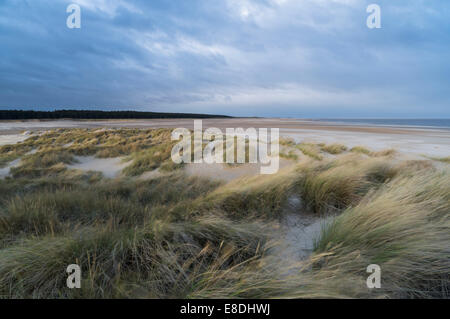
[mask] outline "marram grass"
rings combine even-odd
[[[169,130],[76,130],[52,131],[0,149],[0,158],[6,162],[21,157],[23,162],[13,171],[13,178],[0,179],[0,296],[4,298],[381,298],[448,298],[450,283],[450,175],[447,167],[435,168],[430,161],[392,161],[393,151],[376,153],[357,148],[329,158],[320,153],[327,145],[297,144],[287,140],[284,145],[310,154],[304,159],[274,175],[239,179],[227,184],[184,175],[182,167],[167,167],[170,147]],[[279,257],[283,247],[280,224],[292,195],[301,200],[292,213],[334,217],[324,226],[311,255],[303,260]],[[128,156],[134,162],[120,179],[107,179],[94,172],[78,172],[67,169],[66,165],[81,155],[104,157]],[[75,263],[81,266],[83,288],[71,290],[66,287],[66,266]],[[366,266],[377,263],[382,269],[382,288],[371,290],[366,287]],[[148,180],[133,177],[156,168],[166,171],[165,175]]]

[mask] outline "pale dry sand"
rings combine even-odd
[[[322,229],[332,219],[311,216],[306,214],[300,214],[297,212],[283,216],[282,222],[281,222],[283,238],[282,239],[286,245],[286,248],[282,251],[285,255],[285,259],[289,258],[295,261],[300,261],[304,260],[313,253],[315,241],[318,239]]]
[[[203,128],[216,127],[221,129],[242,127],[243,128],[279,128],[281,136],[294,138],[297,142],[306,141],[333,143],[337,142],[351,147],[361,145],[376,150],[393,148],[400,152],[411,154],[444,157],[450,156],[450,130],[442,129],[425,129],[400,127],[351,125],[293,119],[239,118],[231,119],[203,119]],[[150,120],[121,120],[87,121],[60,120],[54,121],[0,121],[0,134],[17,135],[13,137],[0,136],[0,144],[7,139],[25,139],[19,133],[25,130],[32,131],[38,131],[59,128],[170,128],[184,127],[192,129],[194,124],[193,119],[154,119]]]
[[[259,165],[255,164],[243,164],[236,167],[229,167],[225,164],[221,164],[215,163],[211,164],[201,163],[191,163],[185,165],[185,172],[190,176],[194,176],[207,177],[216,180],[230,181],[240,177],[249,176],[253,176],[259,174]]]
[[[207,177],[215,180],[228,182],[242,177],[250,177],[255,176],[260,174],[261,164],[253,164],[249,163],[236,165],[231,166],[226,164],[221,164],[215,163],[211,164],[203,163],[191,163],[186,165],[184,169],[186,173],[191,176],[196,176]],[[279,165],[279,169],[295,164],[295,162],[280,158]]]
[[[274,239],[281,245],[271,252],[273,257],[280,259],[283,264],[290,264],[298,266],[288,269],[282,275],[289,275],[296,271],[298,271],[302,264],[300,262],[305,261],[313,252],[315,243],[319,239],[322,229],[332,221],[333,216],[320,216],[307,212],[302,205],[301,199],[297,196],[291,196],[284,207],[280,222],[280,230],[276,235]]]
[[[0,146],[12,144],[15,144],[23,141],[30,137],[28,136],[30,135],[20,134],[13,134],[9,135],[0,135]]]
[[[5,167],[1,168],[0,169],[0,179],[2,179],[10,175],[10,169],[19,165],[20,161],[20,159],[17,159],[7,164]]]
[[[83,157],[79,156],[76,157],[77,163],[67,165],[67,168],[80,170],[87,171],[94,171],[101,172],[105,177],[110,178],[115,178],[120,176],[122,170],[130,164],[130,162],[123,162],[123,158],[97,158],[93,156],[87,156]]]
[[[350,148],[357,146],[363,146],[375,151],[387,149],[394,149],[401,153],[420,156],[424,155],[440,157],[445,157],[450,156],[450,132],[442,131],[426,131],[410,132],[402,134],[355,132],[350,133],[343,131],[324,131],[296,129],[280,130],[280,136],[293,138],[297,142],[328,143],[326,144],[337,143],[343,144]]]
[[[165,175],[165,173],[160,172],[159,168],[151,171],[145,172],[139,176],[137,178],[141,180],[148,180],[160,177]]]

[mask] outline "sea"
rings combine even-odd
[[[442,129],[450,129],[450,119],[316,119],[317,121],[326,122],[332,122],[338,124],[366,125],[381,126],[387,126],[419,128]]]

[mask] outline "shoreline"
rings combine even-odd
[[[416,132],[435,132],[450,133],[450,128],[444,127],[404,125],[377,124],[356,122],[354,123],[325,120],[278,118],[217,118],[201,119],[204,127],[215,127],[219,128],[236,127],[241,127],[245,128],[252,127],[258,128],[269,127],[284,129],[301,129],[376,133],[405,134]],[[193,128],[193,122],[196,118],[188,119],[181,119],[95,119],[71,120],[73,119],[41,120],[0,120],[0,135],[16,134],[24,131],[43,130],[66,128],[98,128],[102,127],[115,128],[173,128],[182,127]]]
[[[357,123],[351,123],[325,122],[321,122],[324,123],[328,123],[333,126],[349,126],[353,127],[382,128],[404,129],[431,131],[430,130],[442,131],[446,131],[450,132],[450,127],[438,126],[423,126],[415,125],[417,126],[411,125],[398,125],[379,124]]]

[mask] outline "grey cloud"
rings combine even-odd
[[[379,0],[382,10],[382,30],[369,30],[365,25],[367,1],[286,0],[161,1],[109,1],[90,1],[78,0],[82,5],[82,29],[67,30],[65,9],[70,1],[20,1],[6,0],[0,6],[0,108],[19,107],[51,108],[56,107],[134,108],[139,110],[182,111],[252,115],[351,117],[384,115],[389,116],[449,117],[450,93],[447,89],[450,78],[450,66],[447,60],[450,52],[450,3],[444,0],[431,2]]]

